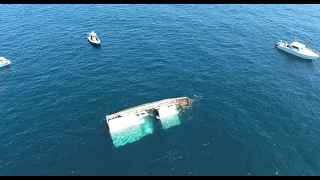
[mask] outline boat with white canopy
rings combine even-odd
[[[319,53],[314,50],[311,49],[307,47],[303,44],[296,41],[291,43],[284,42],[280,41],[282,42],[278,42],[276,45],[277,48],[294,55],[302,58],[311,60],[318,59],[319,57]]]
[[[88,37],[87,37],[90,42],[94,44],[99,45],[100,44],[100,40],[97,35],[93,30],[92,32],[88,34]]]
[[[11,62],[10,60],[3,57],[0,57],[0,67],[8,66],[12,63]]]

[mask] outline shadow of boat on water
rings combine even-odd
[[[92,43],[88,40],[89,43],[95,48],[101,48],[101,44],[96,44]]]
[[[5,72],[10,72],[10,70],[11,66],[10,68],[11,65],[7,66],[0,67],[0,73]]]

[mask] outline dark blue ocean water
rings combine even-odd
[[[275,49],[275,43],[281,40],[292,42],[296,39],[320,52],[320,5],[0,5],[0,55],[12,60],[11,68],[0,68],[0,175],[320,175],[320,62],[301,59]],[[156,130],[136,141],[116,148],[105,123],[105,115],[130,107],[166,98],[185,96],[201,99],[199,103],[180,117],[181,123],[168,129]],[[94,47],[87,41],[86,34],[94,30],[102,41],[101,47]]]

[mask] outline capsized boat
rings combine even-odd
[[[7,66],[11,64],[11,61],[3,57],[0,57],[0,67],[2,67]]]
[[[99,45],[100,44],[100,40],[97,35],[93,30],[92,32],[88,34],[88,37],[87,37],[90,42],[94,44]]]
[[[190,107],[193,101],[193,100],[187,97],[182,97],[178,98],[171,98],[158,101],[150,103],[148,103],[126,109],[116,113],[109,115],[106,116],[106,120],[109,127],[110,132],[114,132],[123,129],[134,126],[139,126],[139,125],[144,123],[143,117],[144,118],[148,116],[153,114],[151,113],[154,112],[158,112],[158,118],[165,118],[178,113],[179,110],[182,109]]]
[[[319,57],[319,53],[314,50],[311,49],[307,47],[303,44],[296,41],[291,43],[283,42],[281,41],[276,44],[276,47],[279,49],[294,55],[302,58],[311,60],[318,59]]]

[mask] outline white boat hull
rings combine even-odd
[[[159,118],[160,120],[163,119],[167,118],[174,115],[179,114],[179,111],[177,111],[176,106],[175,104],[171,104],[164,106],[160,107],[159,111],[158,109],[159,114]]]
[[[136,126],[139,126],[145,122],[134,115],[130,115],[132,116],[124,116],[119,118],[118,117],[116,121],[110,121],[108,125],[109,125],[109,128],[110,132],[117,132],[122,131],[128,128]]]
[[[90,42],[94,44],[99,45],[100,44],[100,40],[99,39],[95,40],[96,39],[91,40],[91,37],[87,37],[87,38],[89,41]]]
[[[2,67],[9,66],[11,63],[11,61],[7,59],[3,58],[5,57],[0,57],[0,67]]]
[[[286,47],[283,45],[278,43],[276,47],[279,49],[291,54],[299,57],[305,59],[311,60],[315,60],[319,58],[319,55],[318,55],[314,53],[311,55],[307,55],[311,53],[305,54],[301,53],[294,50]],[[308,51],[310,51],[309,49]]]

